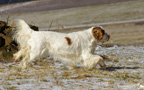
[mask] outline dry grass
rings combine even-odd
[[[143,4],[144,6],[144,1],[142,0],[134,0],[136,1],[124,2],[113,4],[108,4],[92,6],[83,7],[75,8],[66,9],[58,10],[49,11],[39,12],[30,13],[12,14],[11,16],[11,20],[18,18],[24,19],[25,20],[30,23],[34,23],[37,26],[41,28],[48,28],[51,22],[53,21],[53,23],[52,27],[59,28],[57,27],[61,28],[67,26],[84,25],[95,23],[107,22],[116,21],[128,20],[139,19],[143,19],[144,15]]]
[[[119,88],[121,87],[127,84],[137,85],[137,83],[143,83],[143,77],[139,71],[135,71],[144,68],[142,66],[140,69],[138,68],[128,69],[128,67],[124,67],[122,63],[124,63],[128,65],[129,65],[128,62],[124,61],[120,61],[123,60],[122,56],[120,57],[111,57],[111,59],[115,59],[113,63],[113,60],[108,64],[107,69],[103,69],[97,68],[90,70],[83,68],[78,68],[74,70],[69,70],[65,68],[64,69],[64,65],[60,66],[62,64],[59,62],[55,62],[52,60],[44,59],[31,63],[33,64],[28,67],[30,68],[24,69],[20,68],[16,63],[16,65],[8,62],[5,64],[1,63],[0,73],[0,85],[4,87],[0,87],[0,88],[14,90],[20,88],[25,88],[22,86],[27,86],[27,89],[33,89],[33,87],[37,87],[39,89],[49,89],[54,87],[58,87],[64,89],[70,88],[73,89],[94,89],[92,88],[99,89],[121,89]],[[117,83],[120,87],[117,88],[118,87],[114,87],[116,83]],[[125,57],[126,60],[130,58],[126,57]],[[134,63],[130,63],[133,64],[135,67]],[[121,65],[122,64],[122,67],[120,67]],[[39,85],[39,87],[36,86]],[[76,87],[79,86],[79,88]],[[114,69],[111,68],[113,67]]]

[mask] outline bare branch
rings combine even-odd
[[[49,26],[48,31],[49,31],[53,23],[53,20],[52,20]]]

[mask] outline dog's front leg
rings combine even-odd
[[[106,68],[106,64],[104,63],[104,59],[100,59],[102,60],[99,60],[97,64],[101,65],[100,66],[100,67],[105,68]]]
[[[77,67],[73,66],[68,66],[68,69],[71,70],[75,69]]]
[[[94,68],[98,63],[101,67],[104,67],[102,68],[106,67],[106,63],[105,65],[104,60],[101,56],[97,55],[87,54],[86,55],[84,58],[84,66],[89,69],[90,69]]]
[[[74,61],[67,59],[64,60],[65,63],[64,63],[70,71],[71,70],[72,70],[76,68],[76,65]]]

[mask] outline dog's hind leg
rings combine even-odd
[[[36,44],[31,42],[29,45],[31,46],[28,46],[27,52],[25,52],[25,56],[26,55],[22,60],[20,64],[20,66],[23,66],[21,67],[26,68],[27,64],[35,59],[40,58],[41,54],[41,53],[45,52],[42,50],[42,45],[36,45]]]
[[[29,53],[28,55],[27,53],[25,57],[23,57],[23,58],[19,65],[19,66],[23,66],[21,67],[26,68],[28,63],[28,61],[30,57]]]
[[[19,50],[17,53],[13,54],[13,62],[15,62],[19,60],[22,55],[22,53],[21,55],[22,50]]]
[[[26,68],[29,62],[34,61],[32,60],[36,59],[39,54],[38,53],[34,53],[30,52],[32,53],[26,55],[22,60],[20,64],[20,66],[23,66],[21,67]]]
[[[20,49],[17,53],[16,52],[13,56],[13,62],[15,62],[19,60],[22,56],[24,56],[27,51],[27,49],[25,48]]]
[[[19,66],[23,66],[21,67],[26,68],[28,63],[29,63],[30,55],[30,47],[26,47],[28,48],[25,48],[21,54],[22,55],[23,55],[22,61],[20,62]],[[25,55],[25,56],[24,57],[24,55]]]

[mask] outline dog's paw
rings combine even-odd
[[[68,69],[71,70],[73,70],[77,68],[74,66],[68,66]]]
[[[106,68],[106,64],[105,63],[103,64],[99,64],[101,68]]]
[[[20,62],[19,66],[25,69],[27,68],[27,67],[26,63]]]
[[[100,55],[103,59],[105,61],[111,61],[111,60],[108,56],[104,55]]]
[[[106,58],[104,57],[103,56],[101,60],[99,60],[98,65],[100,65],[101,68],[106,68],[106,66],[105,62],[104,62]]]
[[[13,62],[16,62],[17,60],[15,56],[13,58]]]

